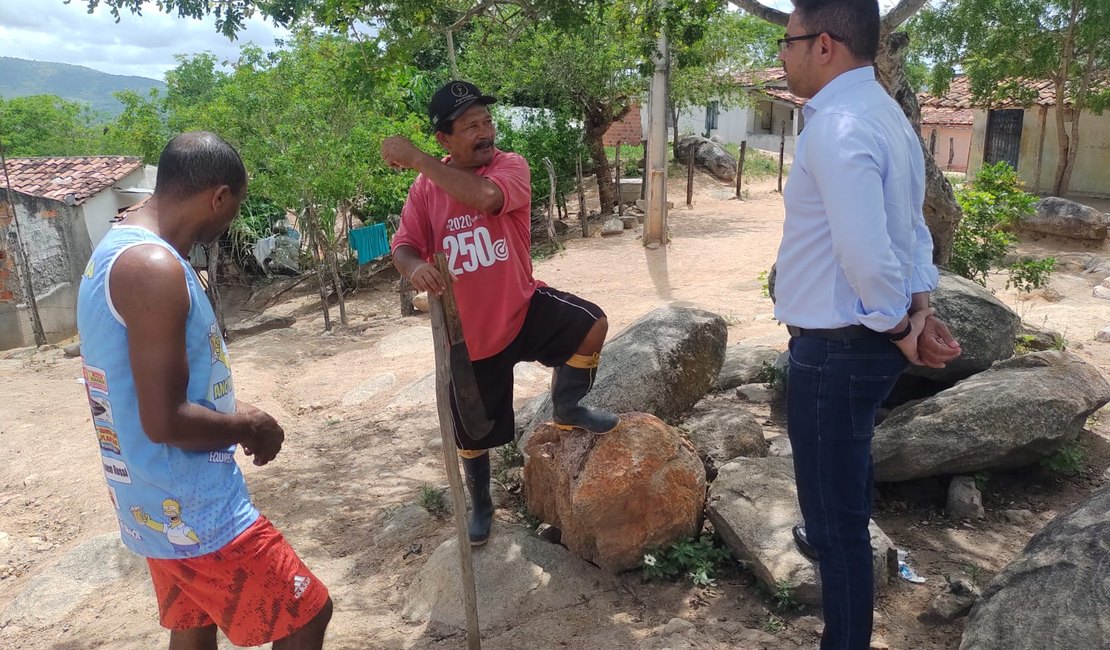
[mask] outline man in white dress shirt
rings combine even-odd
[[[872,554],[868,531],[872,478],[870,451],[876,411],[908,363],[940,367],[960,354],[959,346],[928,305],[939,276],[932,262],[932,241],[923,216],[924,164],[919,139],[898,105],[875,79],[873,64],[880,34],[877,0],[797,0],[779,48],[791,92],[811,99],[803,109],[805,127],[796,144],[795,158],[784,193],[786,215],[777,264],[775,317],[791,332],[787,403],[787,422],[805,534],[820,567],[825,625],[821,650],[866,649],[870,643],[873,602]]]

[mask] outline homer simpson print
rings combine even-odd
[[[158,532],[164,533],[178,555],[186,555],[197,552],[200,547],[200,541],[193,528],[182,521],[180,503],[171,497],[162,501],[163,514],[167,520],[163,521],[155,520],[139,506],[134,506],[130,509],[135,519],[138,523]]]

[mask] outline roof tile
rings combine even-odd
[[[64,202],[66,196],[70,194],[80,203],[122,179],[142,166],[142,160],[136,157],[110,156],[79,157],[11,158],[7,160],[8,173],[12,190],[27,194]]]

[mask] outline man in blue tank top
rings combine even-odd
[[[276,650],[320,649],[333,607],[325,585],[307,569],[284,538],[253,505],[233,453],[238,446],[260,466],[272,461],[280,450],[285,432],[272,416],[235,398],[227,349],[200,281],[186,259],[192,244],[214,242],[233,221],[246,194],[246,171],[236,150],[213,133],[191,132],[175,137],[160,155],[155,192],[144,206],[106,234],[89,261],[78,294],[78,328],[81,335],[85,383],[109,494],[117,515],[124,545],[147,559],[158,599],[161,625],[171,630],[171,649],[215,649],[217,626],[236,645],[253,646],[271,642]]]

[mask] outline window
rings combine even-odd
[[[718,128],[719,105],[718,101],[710,101],[706,107],[706,115],[705,119],[706,137],[708,137],[711,131]]]

